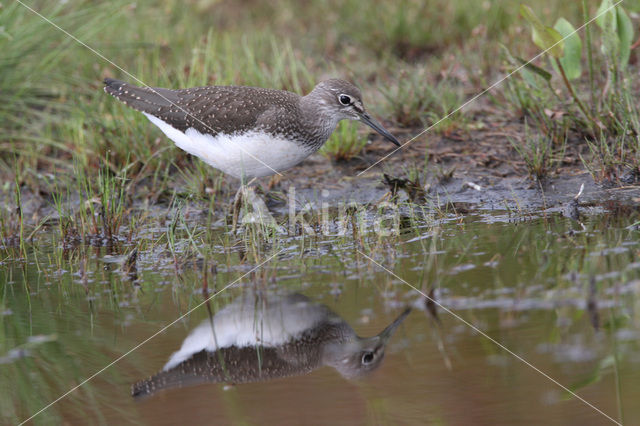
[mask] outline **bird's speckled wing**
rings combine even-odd
[[[213,352],[201,351],[178,365],[166,371],[162,371],[148,379],[137,382],[132,387],[132,396],[137,397],[147,396],[164,389],[185,387],[205,383],[225,383],[236,384],[263,381],[295,375],[305,374],[318,367],[320,363],[320,355],[316,350],[296,357],[286,353],[296,348],[282,347],[278,348],[260,347],[244,347],[240,348],[233,346]]]
[[[264,116],[296,114],[295,107],[300,96],[293,93],[277,90],[240,86],[213,86],[174,90],[159,88],[138,87],[113,79],[105,79],[105,91],[132,108],[153,115],[182,132],[191,127],[202,133],[214,136],[220,133],[232,134],[260,128]]]

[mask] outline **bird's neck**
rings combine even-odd
[[[313,92],[301,98],[300,103],[300,108],[303,120],[305,123],[310,134],[317,145],[316,150],[325,143],[336,128],[340,120],[335,114],[325,100],[320,97],[314,97]]]

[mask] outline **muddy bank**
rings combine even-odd
[[[259,179],[255,184],[272,212],[283,215],[290,213],[291,200],[295,199],[295,209],[319,209],[324,206],[334,207],[351,203],[373,207],[383,201],[403,202],[410,201],[428,210],[454,204],[456,213],[463,214],[475,210],[508,210],[517,213],[566,211],[577,207],[580,214],[587,214],[623,206],[634,208],[640,204],[640,187],[637,183],[597,182],[585,169],[579,157],[588,155],[586,144],[575,141],[568,145],[561,164],[549,172],[543,180],[535,180],[529,176],[524,162],[514,149],[508,139],[522,134],[522,124],[510,120],[498,121],[480,117],[473,131],[422,135],[393,154],[393,147],[376,135],[370,135],[371,140],[360,154],[348,161],[337,162],[317,152],[299,165],[275,177]],[[193,213],[209,211],[208,195],[190,198],[188,186],[176,171],[171,194],[151,200],[148,195],[154,192],[152,185],[144,180],[131,187],[129,197],[133,210],[145,210],[153,216],[166,214],[171,197],[187,198],[187,211]],[[25,186],[21,193],[22,212],[27,221],[34,223],[44,217],[59,218],[50,193],[34,193]],[[239,182],[233,178],[223,175],[221,187],[215,198],[214,208],[222,220],[234,198]],[[404,143],[420,133],[422,129],[392,129]],[[78,194],[70,193],[64,204],[75,210],[84,202]],[[15,209],[14,191],[5,191],[0,200],[7,208]],[[573,200],[583,187],[577,205]],[[210,176],[218,176],[218,171],[211,169]]]
[[[425,205],[441,206],[448,203],[465,204],[471,209],[494,210],[513,210],[520,212],[547,210],[553,211],[560,210],[578,194],[583,184],[584,188],[579,198],[579,206],[586,208],[605,204],[612,201],[631,206],[640,202],[640,188],[636,186],[606,188],[595,182],[588,172],[549,178],[544,182],[534,182],[527,178],[517,177],[498,177],[476,173],[472,177],[467,173],[449,178],[444,182],[437,182],[437,178],[432,178],[425,184],[421,185],[426,195]],[[385,198],[389,194],[390,188],[379,173],[370,173],[366,176],[355,178],[339,178],[325,186],[303,187],[296,186],[296,199],[300,202],[308,202],[318,205],[323,202],[333,204],[354,202],[363,204],[374,203]],[[409,200],[409,196],[403,191],[399,191],[399,200]]]
[[[596,182],[593,177],[583,166],[580,157],[586,155],[587,147],[575,142],[569,146],[562,164],[553,170],[541,181],[528,176],[525,165],[507,139],[521,130],[516,123],[500,127],[500,122],[486,129],[463,134],[435,135],[423,135],[402,149],[385,158],[392,151],[385,142],[377,138],[367,145],[361,155],[347,162],[334,162],[320,154],[313,155],[296,168],[283,173],[283,177],[270,181],[266,178],[261,185],[287,193],[289,187],[294,186],[298,206],[308,202],[312,205],[348,203],[371,204],[387,199],[394,189],[389,180],[404,183],[408,188],[397,188],[399,202],[412,199],[416,203],[431,207],[453,203],[466,205],[470,209],[495,210],[513,210],[520,213],[540,210],[563,211],[583,187],[578,200],[579,207],[586,213],[597,206],[606,206],[610,202],[632,207],[640,203],[640,186],[621,182]],[[420,131],[405,132],[395,129],[405,141]],[[409,177],[418,175],[419,179]]]

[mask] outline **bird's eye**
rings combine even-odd
[[[342,94],[338,96],[338,99],[341,104],[347,106],[345,105],[350,105],[352,101],[351,102],[351,97],[347,95]]]
[[[371,363],[372,362],[374,358],[374,354],[371,352],[365,352],[362,357],[362,363],[363,365],[367,365]]]

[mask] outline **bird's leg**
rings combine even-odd
[[[236,195],[233,205],[233,222],[232,229],[235,233],[239,219],[240,209],[244,206],[247,210],[240,221],[243,223],[252,223],[264,225],[271,227],[277,227],[277,222],[270,212],[265,202],[250,186],[255,181],[255,177],[247,184],[241,186]]]
[[[279,184],[282,177],[281,175],[272,175],[267,185],[267,191],[270,191]]]
[[[269,211],[264,200],[250,187],[245,187],[242,195],[243,197],[243,201],[247,207],[251,206],[251,212],[248,212],[242,219],[242,223],[254,223],[262,225],[274,226],[278,224]]]
[[[241,179],[241,184],[234,198],[234,201],[232,205],[232,231],[235,232],[237,227],[238,220],[241,207],[242,207],[243,201],[246,202],[247,195],[250,191],[249,186],[255,182],[257,178],[253,178],[246,184],[244,175]]]
[[[234,200],[231,207],[232,221],[232,233],[236,231],[237,224],[242,198],[242,191],[243,187],[241,185],[235,195]]]

